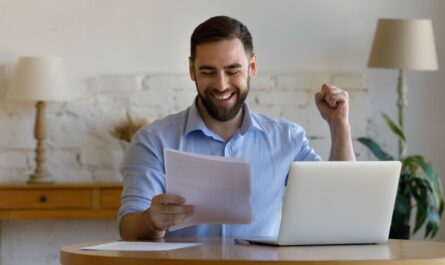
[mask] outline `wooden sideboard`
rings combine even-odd
[[[118,209],[120,205],[120,199],[122,188],[121,183],[89,183],[81,184],[78,183],[74,184],[0,184],[0,220],[18,220],[41,219],[109,219],[116,218]]]

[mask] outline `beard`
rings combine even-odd
[[[206,110],[209,115],[216,120],[223,122],[233,119],[237,115],[241,109],[247,97],[249,91],[250,85],[250,78],[249,78],[246,85],[246,89],[244,92],[240,92],[240,89],[237,88],[233,95],[230,97],[236,96],[237,100],[231,108],[226,110],[219,108],[213,103],[211,99],[211,95],[214,89],[205,89],[204,95],[200,93],[198,89],[198,96]],[[195,82],[196,88],[198,83]]]

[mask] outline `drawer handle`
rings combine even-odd
[[[39,202],[46,203],[48,200],[46,195],[41,195],[39,199],[41,201]]]

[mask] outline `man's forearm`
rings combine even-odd
[[[331,139],[332,143],[331,148],[329,160],[332,161],[356,161],[352,143],[351,129],[349,123],[345,123],[343,124],[338,124],[330,127],[331,133]]]
[[[151,221],[149,214],[149,209],[143,212],[134,212],[126,214],[122,219],[119,226],[121,238],[124,240],[129,240],[152,239],[163,238],[166,231],[160,231],[156,229]]]

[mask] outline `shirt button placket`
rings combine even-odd
[[[228,144],[227,142],[224,148],[224,155],[225,157],[229,157],[231,156],[231,152],[230,143],[229,141]]]

